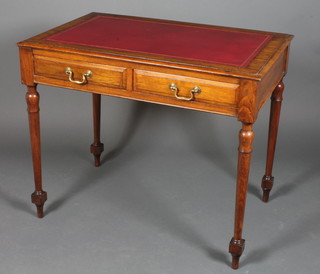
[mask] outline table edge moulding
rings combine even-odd
[[[32,194],[32,202],[36,205],[39,219],[44,216],[43,207],[48,195],[42,188],[39,104],[39,94],[36,86],[40,84],[92,93],[93,107],[93,142],[89,148],[94,157],[95,166],[100,166],[100,156],[104,149],[103,144],[100,139],[101,95],[106,95],[202,111],[236,117],[243,124],[239,133],[238,162],[236,189],[234,234],[229,244],[229,251],[232,256],[232,267],[236,270],[239,266],[239,259],[244,249],[244,241],[242,234],[251,155],[254,136],[253,125],[261,108],[271,97],[271,105],[266,169],[261,185],[263,192],[262,200],[267,203],[274,179],[272,172],[284,85],[282,80],[287,71],[289,50],[292,35],[268,32],[155,19],[98,13],[91,13],[70,22],[19,43],[20,61],[22,84],[27,86],[26,101],[27,101],[35,185],[35,190]]]

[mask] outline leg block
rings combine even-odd
[[[263,202],[268,202],[269,198],[269,194],[273,186],[274,178],[273,176],[268,176],[264,175],[262,179],[261,187],[263,191],[263,196],[262,198]]]
[[[36,191],[31,194],[31,199],[32,203],[36,205],[37,209],[37,214],[39,218],[43,218],[44,217],[43,208],[44,204],[47,199],[47,192],[43,191]]]
[[[103,151],[104,151],[104,147],[103,143],[94,143],[92,144],[91,144],[90,148],[90,152],[94,155],[95,161],[95,166],[100,166],[100,157]]]
[[[237,240],[233,238],[232,238],[229,245],[229,252],[232,256],[232,268],[234,269],[238,269],[239,267],[239,260],[244,250],[245,246],[245,240],[243,239]]]

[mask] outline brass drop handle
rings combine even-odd
[[[82,75],[82,79],[81,81],[75,80],[73,78],[73,72],[71,68],[70,67],[66,67],[65,72],[68,76],[69,74],[69,81],[76,84],[83,85],[81,84],[86,84],[88,82],[88,78],[91,78],[93,75],[92,71],[89,70],[85,71],[86,72]]]
[[[201,92],[201,88],[197,86],[190,90],[190,97],[186,97],[180,96],[178,95],[179,89],[175,83],[171,83],[169,86],[169,88],[174,94],[177,99],[186,101],[190,101],[194,100],[194,94],[199,94]]]

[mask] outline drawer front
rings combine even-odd
[[[239,85],[235,83],[230,83],[182,76],[151,71],[135,70],[134,75],[134,91],[158,95],[173,98],[177,100],[192,101],[203,103],[208,103],[228,105],[235,107],[237,100],[237,93]],[[199,89],[200,87],[200,91],[198,94]],[[190,92],[195,91],[197,92]]]
[[[106,87],[122,89],[126,89],[126,83],[127,77],[126,72],[126,68],[112,66],[100,64],[94,64],[92,63],[84,64],[84,62],[79,62],[75,60],[71,60],[69,61],[62,59],[36,55],[34,59],[35,67],[35,76],[45,77],[48,78],[66,81],[66,86],[69,87],[73,85],[76,87],[80,86],[86,86],[90,89],[90,86],[102,86]],[[83,75],[90,70],[91,74],[88,78],[86,75],[84,79]],[[69,78],[70,76],[72,81],[78,81],[78,83],[72,83]],[[65,73],[67,68],[69,68],[69,74]],[[83,84],[79,83],[84,80]]]

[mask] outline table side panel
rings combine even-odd
[[[41,76],[37,76],[37,83],[40,84],[69,89],[77,91],[81,91],[111,96],[128,99],[160,104],[170,106],[188,109],[201,111],[224,115],[231,116],[237,116],[237,109],[227,106],[215,104],[204,103],[194,102],[180,101],[176,99],[152,94],[148,94],[136,92],[128,92],[128,90],[118,89],[100,86],[94,86],[94,90],[92,90],[92,86],[84,85],[80,85],[76,86],[72,83],[57,79],[51,79]]]
[[[20,66],[21,80],[22,84],[29,85],[34,85],[34,75],[33,56],[33,52],[31,48],[21,47],[19,48],[20,62]]]
[[[169,84],[174,83],[179,89],[179,96],[190,97],[190,90],[197,86],[201,88],[201,92],[194,96],[194,101],[199,102],[222,104],[228,105],[232,107],[236,107],[236,101],[239,84],[223,82],[183,76],[150,71],[138,70],[134,70],[134,91],[146,93],[150,93],[174,98],[174,93],[169,88]]]
[[[57,58],[71,60],[100,64],[106,64],[106,62],[110,65],[135,68],[148,71],[156,67],[155,71],[163,69],[173,74],[179,74],[193,77],[197,77],[198,73],[202,73],[205,79],[211,79],[212,76],[216,80],[237,83],[239,78],[254,79],[260,79],[260,75],[252,75],[244,74],[239,72],[235,73],[235,72],[213,69],[208,69],[207,67],[199,66],[196,67],[183,65],[179,65],[175,63],[170,63],[158,62],[148,59],[139,59],[129,58],[125,56],[117,56],[106,54],[97,54],[97,52],[70,51],[69,49],[53,48],[41,48],[35,47],[33,49],[34,55],[38,55]]]
[[[126,73],[127,68],[99,64],[87,63],[84,64],[83,62],[72,60],[67,60],[49,57],[40,56],[34,55],[35,76],[35,80],[37,80],[37,76],[39,76],[63,80],[68,81],[68,75],[66,75],[65,71],[67,67],[71,68],[74,74],[74,79],[81,79],[83,74],[88,70],[92,71],[92,77],[88,81],[88,85],[98,85],[117,88],[124,89],[126,88],[126,82],[127,78]]]
[[[199,72],[195,72],[169,67],[161,67],[118,60],[105,58],[90,57],[75,54],[63,53],[41,50],[34,50],[34,79],[35,83],[108,95],[174,106],[198,110],[233,116],[237,115],[237,97],[239,84],[239,79],[233,77],[229,77]],[[198,97],[191,101],[183,101],[175,98],[174,93],[169,90],[169,84],[175,82],[181,89],[181,96],[190,96],[190,90],[196,85],[200,86],[202,90]],[[88,83],[81,85],[70,82],[65,72],[66,67],[71,67],[74,72],[74,78],[79,81],[85,71],[91,70],[93,74],[92,78],[88,78]]]
[[[258,112],[263,106],[270,97],[275,88],[284,76],[286,72],[286,57],[287,51],[280,53],[279,57],[270,68],[268,72],[267,72],[259,83],[258,87],[257,96],[257,108],[256,112]]]

